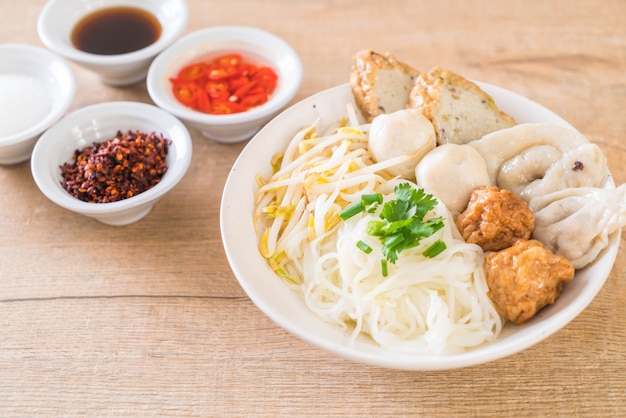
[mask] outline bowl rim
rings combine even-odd
[[[191,162],[192,152],[192,140],[189,132],[183,123],[174,116],[151,104],[133,101],[112,101],[98,103],[83,107],[67,115],[48,129],[40,138],[35,145],[31,158],[31,170],[34,181],[44,195],[50,200],[63,208],[84,214],[89,216],[119,212],[156,201],[176,186],[186,173]],[[54,146],[57,139],[60,135],[73,129],[80,121],[91,120],[94,114],[98,114],[102,118],[107,118],[121,113],[127,115],[148,117],[159,121],[155,126],[154,132],[160,131],[157,125],[163,126],[168,125],[181,134],[177,137],[169,138],[172,142],[170,147],[175,147],[176,152],[175,159],[171,160],[167,171],[159,182],[151,188],[132,197],[118,201],[105,203],[91,203],[80,200],[72,196],[57,184],[58,178],[52,174],[52,165],[59,166],[58,161],[51,161],[46,150]],[[67,160],[72,159],[69,152]]]
[[[61,118],[64,113],[68,110],[74,98],[76,85],[75,76],[71,68],[66,61],[53,52],[41,47],[34,45],[18,43],[0,44],[0,55],[4,52],[11,54],[16,54],[25,53],[31,58],[44,65],[48,69],[55,66],[55,71],[49,71],[48,73],[55,83],[63,85],[62,91],[64,93],[59,100],[52,100],[52,104],[50,110],[43,119],[23,130],[4,136],[0,136],[0,147],[14,145],[34,137],[41,133]],[[64,83],[57,76],[56,71],[60,71],[68,83]],[[43,79],[39,74],[36,78]]]
[[[349,84],[344,84],[315,94],[295,104],[281,113],[257,133],[246,145],[233,165],[225,184],[220,209],[220,224],[224,249],[234,275],[252,302],[266,315],[280,327],[304,341],[342,358],[373,366],[400,370],[427,371],[457,369],[491,362],[520,352],[548,338],[576,318],[592,301],[604,285],[612,269],[619,247],[621,230],[614,233],[609,237],[609,247],[603,251],[593,265],[581,270],[581,278],[576,285],[582,287],[570,301],[565,297],[562,302],[570,302],[562,307],[549,306],[524,325],[509,325],[519,337],[510,337],[511,332],[504,331],[497,340],[458,354],[442,355],[414,355],[390,352],[373,343],[364,342],[359,339],[352,344],[339,328],[326,323],[307,308],[301,296],[286,286],[264,261],[258,251],[251,213],[253,194],[258,187],[255,182],[255,175],[269,171],[269,158],[265,171],[254,172],[250,164],[265,158],[269,154],[278,150],[275,145],[268,147],[265,141],[269,135],[275,139],[273,143],[285,145],[287,140],[275,137],[279,126],[294,126],[298,119],[297,113],[306,107],[321,109],[332,100],[324,95],[335,95],[334,99],[348,99],[350,92]],[[501,105],[502,99],[523,107],[518,113],[522,116],[517,122],[534,117],[535,112],[541,112],[547,123],[553,123],[572,128],[570,124],[550,110],[523,96],[500,87],[481,82],[477,82],[506,113],[511,111]],[[289,309],[297,303],[294,298],[299,298],[301,304],[296,307],[298,318]],[[281,296],[287,297],[278,304],[270,302]],[[249,222],[242,221],[249,214]]]
[[[170,2],[175,2],[179,4],[181,13],[177,15],[177,18],[167,22],[160,21],[162,28],[161,36],[153,43],[141,49],[124,54],[106,55],[95,54],[82,51],[61,40],[50,27],[51,17],[61,2],[67,0],[48,0],[42,9],[37,20],[37,31],[40,39],[46,46],[55,52],[73,61],[86,64],[107,66],[124,65],[142,61],[153,57],[172,43],[185,29],[189,19],[188,3],[184,0],[166,0]],[[97,10],[113,7],[124,6],[124,4],[102,4],[102,2],[93,2],[98,6],[85,12],[81,18]],[[147,9],[138,4],[128,5],[146,10]],[[160,8],[168,3],[156,2]],[[83,4],[83,1],[77,1],[77,4]]]
[[[303,79],[303,68],[301,59],[295,50],[287,41],[273,33],[256,27],[237,25],[222,25],[197,30],[185,35],[177,40],[159,54],[151,64],[147,74],[146,82],[148,91],[151,98],[156,105],[185,120],[202,124],[210,124],[218,126],[230,125],[264,118],[278,111],[288,104],[298,92]],[[282,56],[286,57],[294,68],[289,74],[282,74],[282,78],[288,82],[278,86],[277,94],[273,94],[269,101],[260,106],[245,112],[223,115],[213,115],[191,110],[167,95],[165,82],[172,75],[170,71],[174,62],[188,63],[198,57],[220,49],[219,47],[195,52],[196,46],[200,41],[219,36],[219,40],[236,41],[245,38],[253,41],[257,39],[269,39],[278,47]],[[261,56],[268,58],[265,54],[255,51]],[[237,48],[229,47],[231,51]],[[279,66],[272,62],[275,68]],[[184,61],[179,58],[185,56]]]

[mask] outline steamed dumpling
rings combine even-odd
[[[509,160],[503,162],[497,174],[496,181],[497,185],[503,188],[511,191],[519,195],[531,184],[543,178],[548,169],[561,158],[562,154],[558,149],[550,145],[537,145],[524,150]]]
[[[372,122],[369,132],[368,147],[377,161],[382,162],[398,157],[408,157],[403,161],[388,168],[390,174],[411,180],[415,180],[415,167],[422,157],[436,147],[436,138],[434,128],[431,122],[416,109],[404,109],[387,114],[382,114],[376,117]]]
[[[530,202],[533,198],[564,189],[575,187],[601,187],[608,178],[609,172],[606,158],[599,146],[595,144],[587,143],[564,153],[543,171],[541,165],[548,162],[554,158],[549,149],[545,150],[541,147],[534,147],[519,155],[515,158],[503,164],[497,178],[498,185],[515,193],[526,202]],[[536,153],[531,150],[540,149]]]
[[[533,199],[530,206],[535,213],[536,222],[533,238],[539,240],[556,254],[567,258],[577,270],[593,262],[601,251],[608,246],[609,235],[626,225],[626,183],[615,189],[605,189],[590,187],[569,188]]]
[[[455,217],[462,212],[468,204],[472,191],[479,187],[490,185],[489,177],[484,159],[473,147],[449,143],[439,146],[424,156],[415,168],[416,183],[439,199]]]
[[[476,149],[485,160],[491,183],[497,185],[497,177],[504,163],[534,147],[542,145],[544,152],[548,146],[553,148],[554,155],[560,155],[567,151],[590,142],[585,136],[573,129],[551,124],[541,123],[524,123],[508,128],[502,129],[486,135],[479,139],[468,144]]]

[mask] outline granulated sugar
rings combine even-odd
[[[50,110],[52,101],[44,83],[39,79],[33,76],[17,74],[5,73],[0,75],[0,137],[7,136],[20,132],[36,124],[43,119]]]

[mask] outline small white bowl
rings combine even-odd
[[[43,43],[53,51],[87,69],[99,74],[103,82],[109,85],[118,86],[134,84],[144,79],[150,64],[156,55],[172,43],[185,30],[188,20],[188,8],[185,0],[113,0],[105,2],[98,0],[49,0],[40,13],[37,24],[38,34]],[[119,7],[122,6],[138,8],[145,10],[155,16],[161,24],[162,30],[161,34],[157,41],[147,47],[133,52],[115,55],[101,55],[84,52],[76,48],[72,43],[71,36],[73,29],[80,20],[92,12],[108,7]]]
[[[109,225],[125,225],[138,221],[148,214],[156,202],[175,186],[184,176],[190,164],[192,153],[192,144],[190,135],[184,124],[173,116],[150,104],[135,102],[106,102],[85,107],[67,115],[44,133],[35,146],[31,160],[32,175],[37,185],[46,197],[61,207],[92,218]],[[82,201],[68,193],[61,185],[62,177],[60,166],[67,162],[71,162],[75,150],[83,148],[97,142],[102,142],[114,137],[118,131],[124,132],[129,130],[139,130],[144,132],[161,134],[171,142],[166,160],[168,167],[160,182],[150,189],[126,199],[108,203],[91,203]]]
[[[294,98],[302,82],[302,65],[299,57],[292,47],[283,40],[273,34],[256,28],[240,26],[221,26],[193,32],[180,39],[157,56],[150,67],[147,78],[148,91],[155,104],[180,118],[190,126],[200,130],[204,136],[217,142],[232,143],[248,140],[266,123],[270,120]],[[278,73],[278,83],[275,91],[268,102],[258,107],[245,112],[225,115],[214,115],[195,111],[179,103],[173,94],[170,78],[175,76],[182,67],[200,59],[213,59],[221,55],[235,52],[240,53],[246,61],[271,66]]]
[[[14,164],[28,160],[39,135],[60,118],[68,109],[74,97],[75,87],[75,81],[73,73],[65,61],[48,50],[35,46],[19,44],[0,45],[0,75],[3,85],[16,82],[14,78],[19,77],[19,83],[30,84],[34,81],[43,88],[42,94],[48,105],[38,109],[39,115],[32,115],[32,120],[28,119],[26,114],[19,116],[27,118],[20,122],[13,121],[16,131],[9,130],[5,126],[0,132],[0,164]],[[19,112],[24,112],[23,106],[32,109],[38,108],[34,103],[32,107],[23,97],[14,98],[16,102],[14,111]],[[33,99],[38,101],[37,105],[41,103],[41,98],[35,97]],[[0,97],[1,101],[8,97]],[[0,120],[8,115],[4,114]]]

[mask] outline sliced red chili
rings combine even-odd
[[[235,53],[232,54],[228,54],[220,57],[215,60],[215,61],[219,66],[226,67],[237,67],[241,65],[243,61],[242,55]]]
[[[266,66],[258,66],[245,62],[239,53],[226,54],[207,62],[196,62],[183,67],[175,78],[170,79],[175,97],[184,105],[202,112],[216,114],[226,114],[243,112],[266,102],[277,86],[278,76],[274,70]]]
[[[271,69],[267,67],[263,67],[258,69],[254,76],[254,80],[258,80],[258,85],[264,89],[267,93],[271,93],[276,88],[277,82],[277,76],[275,72]]]
[[[267,94],[266,90],[262,87],[260,86],[258,86],[251,89],[251,90],[247,92],[247,95],[252,95]]]
[[[242,86],[250,82],[249,78],[243,74],[240,76],[227,81],[229,82],[228,83],[231,91],[235,91],[241,87]]]
[[[242,75],[249,79],[254,76],[255,72],[256,72],[258,67],[252,64],[244,63],[242,63],[241,66],[242,71]]]
[[[211,111],[211,101],[207,92],[201,89],[198,89],[197,94],[197,102],[198,110],[199,110],[206,113],[210,113]]]
[[[223,68],[214,68],[209,70],[208,75],[209,80],[224,80],[230,78],[235,77],[241,74],[241,69],[238,67],[227,67]]]
[[[187,80],[187,81],[199,79],[205,75],[209,67],[207,63],[201,62],[192,64],[186,66],[181,69],[178,74],[178,78],[182,80]]]
[[[234,91],[230,97],[231,100],[237,101],[241,101],[257,83],[257,82],[258,81],[254,80],[246,83],[239,87],[235,90]]]
[[[173,85],[173,93],[177,100],[179,100],[183,105],[191,107],[195,107],[197,100],[197,93],[199,89],[197,85],[193,83],[189,82],[178,82]]]
[[[204,89],[208,94],[211,99],[218,100],[227,100],[230,95],[230,91],[228,83],[224,81],[208,81],[206,84]]]
[[[259,80],[258,87],[262,89],[268,94],[272,93],[275,89],[277,84],[277,80],[275,79],[264,79],[260,81]]]
[[[247,110],[245,107],[238,103],[226,101],[222,102],[218,102],[213,104],[212,109],[212,113],[219,114],[227,114],[238,113],[243,112]]]
[[[258,94],[256,95],[249,95],[245,97],[241,100],[241,105],[249,109],[260,105],[264,103],[268,100],[268,96],[265,94]]]
[[[254,74],[254,77],[257,78],[268,77],[276,79],[277,78],[277,74],[271,68],[264,66],[262,67],[258,67]]]

